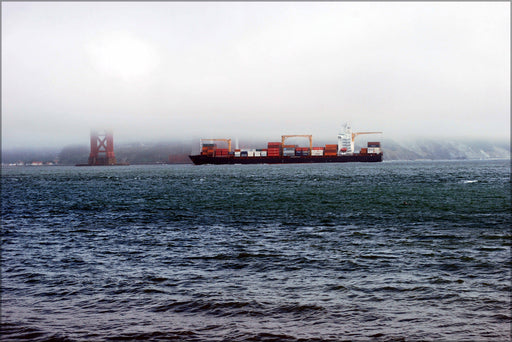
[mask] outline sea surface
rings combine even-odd
[[[157,341],[511,341],[511,199],[510,160],[481,161],[435,161],[293,165],[240,165],[212,166],[174,165],[100,167],[4,167],[1,179],[1,340],[106,341],[132,340]]]

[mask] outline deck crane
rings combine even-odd
[[[285,140],[288,138],[298,137],[302,137],[309,138],[309,147],[311,151],[312,147],[312,135],[282,135],[282,145],[284,145]]]
[[[353,143],[355,138],[357,135],[370,134],[381,134],[384,132],[355,132],[353,133],[352,134],[352,143]]]
[[[359,135],[368,134],[382,134],[382,132],[352,132],[351,126],[349,123],[345,123],[344,128],[343,126],[343,131],[339,133],[338,138],[338,155],[343,154],[354,153],[354,145],[355,137]]]
[[[203,143],[203,141],[220,141],[227,142],[228,146],[228,151],[231,152],[231,139],[200,139],[200,145],[201,143],[200,149],[202,149]]]

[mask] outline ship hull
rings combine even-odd
[[[195,165],[212,164],[216,165],[235,164],[286,164],[309,163],[332,163],[355,162],[382,162],[382,154],[368,154],[364,155],[360,154],[356,154],[352,155],[346,155],[329,157],[323,156],[293,156],[263,157],[236,157],[232,156],[220,157],[216,157],[201,155],[191,155],[189,157]]]

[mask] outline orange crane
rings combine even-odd
[[[355,137],[359,135],[368,134],[380,134],[383,132],[353,132],[352,135],[352,143],[354,143]]]
[[[202,148],[203,141],[220,141],[227,142],[228,146],[228,151],[231,152],[231,139],[200,139],[201,146]]]
[[[312,148],[312,135],[282,135],[282,145],[284,145],[284,143],[287,138],[298,137],[304,137],[309,138],[310,147],[310,151]]]

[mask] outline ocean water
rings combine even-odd
[[[511,200],[510,161],[487,161],[391,162],[312,165],[253,165],[209,166],[175,165],[106,167],[13,167],[1,169],[1,205],[1,318],[2,340],[61,341],[109,341],[113,340],[178,341],[511,341]]]

